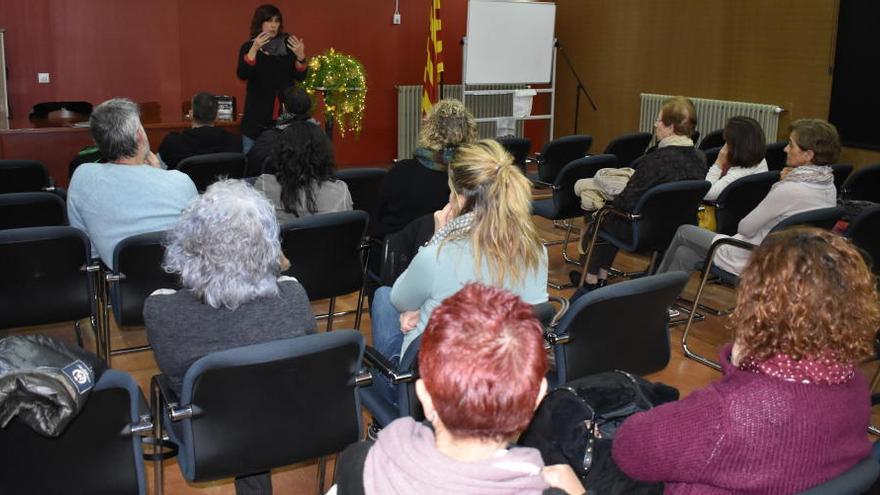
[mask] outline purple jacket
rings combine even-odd
[[[665,494],[784,494],[797,493],[841,474],[869,455],[871,446],[865,434],[870,416],[870,392],[866,378],[858,371],[850,382],[837,385],[800,384],[741,370],[729,363],[730,346],[726,346],[721,354],[723,378],[679,401],[662,405],[652,410],[634,415],[622,424],[613,443],[613,458],[626,474],[639,480],[666,483]]]

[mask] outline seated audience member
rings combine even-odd
[[[326,134],[318,126],[306,121],[294,121],[284,130],[284,138],[280,141],[279,146],[269,161],[276,172],[259,176],[254,184],[255,188],[263,192],[272,203],[279,221],[285,221],[315,214],[352,210],[352,200],[346,183],[333,176],[334,164],[332,144]]]
[[[711,201],[716,200],[722,191],[730,184],[740,178],[769,170],[764,156],[766,151],[766,140],[763,130],[758,122],[749,117],[737,116],[727,120],[723,133],[725,143],[719,152],[717,160],[710,168],[705,179],[710,182],[712,186],[704,199]]]
[[[373,341],[376,348],[395,363],[405,351],[407,346],[422,333],[434,308],[445,298],[455,293],[468,282],[477,281],[508,289],[530,304],[547,302],[547,254],[531,218],[531,193],[529,181],[513,163],[511,157],[495,140],[484,140],[461,146],[449,166],[449,183],[452,190],[448,204],[435,214],[435,234],[413,259],[405,272],[401,274],[392,287],[381,287],[376,291],[371,306]]]
[[[830,165],[837,160],[840,150],[840,142],[835,126],[819,119],[802,119],[791,123],[789,144],[785,149],[787,154],[786,166],[782,171],[780,181],[773,185],[769,193],[756,208],[740,221],[737,234],[732,237],[757,245],[761,243],[770,230],[783,220],[797,213],[836,206],[836,190]],[[691,271],[698,262],[703,261],[714,241],[725,236],[693,225],[682,225],[676,233],[658,269],[659,273],[678,270]],[[713,264],[724,270],[738,275],[747,263],[751,252],[731,246],[721,246],[716,253]]]
[[[531,447],[508,447],[527,426],[547,387],[545,376],[548,366],[543,346],[542,327],[535,318],[531,306],[512,294],[500,289],[472,283],[446,299],[433,312],[424,334],[420,350],[420,378],[414,386],[430,426],[415,421],[410,417],[399,418],[379,432],[377,440],[352,444],[340,455],[337,476],[338,495],[377,495],[394,493],[443,494],[453,493],[488,494],[582,494],[585,490],[569,465],[545,466],[539,452]]]
[[[459,145],[475,141],[477,134],[474,118],[460,100],[446,99],[437,103],[422,124],[416,149],[412,159],[398,161],[389,171],[384,180],[376,213],[376,225],[373,233],[378,238],[383,238],[386,234],[399,231],[411,221],[442,208],[446,204],[449,194],[447,167]]]
[[[655,186],[673,181],[703,179],[706,174],[705,158],[702,152],[694,148],[694,144],[691,138],[697,123],[695,108],[690,100],[684,97],[678,96],[665,100],[654,124],[654,133],[658,143],[656,147],[638,159],[632,166],[636,170],[625,187],[612,203],[614,207],[627,211],[632,211],[646,191]],[[577,292],[581,294],[607,284],[608,272],[617,253],[617,248],[610,244],[598,244],[594,248],[585,279],[585,285]],[[631,223],[614,215],[609,215],[603,220],[602,229],[623,240],[629,240],[632,236]],[[576,287],[580,282],[581,274],[573,270],[569,275]],[[583,235],[581,243],[587,242],[591,236]]]
[[[217,351],[314,333],[316,325],[306,291],[294,278],[277,276],[290,265],[281,252],[278,226],[271,204],[248,184],[239,180],[226,180],[211,184],[205,193],[187,207],[168,236],[164,264],[166,271],[180,274],[183,290],[159,289],[148,297],[144,306],[144,318],[148,338],[161,371],[169,377],[172,389],[179,394],[185,372],[199,358]],[[272,494],[270,473],[259,473],[235,479],[237,494]]]
[[[287,138],[283,131],[294,122],[307,121],[317,125],[316,121],[311,118],[311,100],[306,91],[299,87],[290,87],[283,94],[282,99],[284,112],[278,118],[274,127],[261,133],[247,155],[247,176],[257,176],[263,174],[275,173],[277,171],[273,164],[266,162],[269,157],[276,153],[282,140]]]
[[[665,494],[742,494],[798,493],[838,476],[871,454],[871,444],[865,436],[870,417],[870,387],[856,365],[873,354],[872,336],[880,323],[880,313],[876,282],[861,255],[847,240],[825,231],[810,229],[791,229],[771,235],[754,253],[742,276],[736,309],[729,322],[734,331],[734,343],[721,350],[723,378],[681,400],[633,415],[622,424],[613,443],[613,459],[627,475],[646,482],[665,482]]]
[[[242,152],[242,145],[240,136],[232,134],[221,128],[214,127],[217,116],[218,108],[216,97],[210,93],[202,92],[195,95],[192,99],[192,128],[179,133],[174,131],[167,135],[160,145],[159,150],[159,156],[169,169],[176,169],[180,161],[191,156],[206,154],[226,152]]]
[[[91,240],[93,255],[99,255],[107,266],[112,266],[114,250],[118,242],[132,235],[168,229],[176,222],[182,209],[198,194],[194,184],[188,176],[180,172],[163,170],[159,161],[150,150],[148,139],[140,120],[137,105],[129,99],[119,98],[106,101],[96,107],[90,117],[90,132],[106,163],[89,163],[78,166],[71,179],[67,200],[67,209],[70,225],[84,230]]]

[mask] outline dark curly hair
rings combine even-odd
[[[859,251],[848,240],[827,231],[813,228],[794,228],[770,235],[753,253],[749,264],[742,274],[736,309],[730,319],[736,340],[742,347],[742,355],[760,361],[782,353],[796,360],[806,357],[815,357],[829,351],[839,362],[856,363],[873,355],[873,337],[880,324],[880,304],[875,279]]]
[[[333,176],[334,162],[332,145],[328,137],[320,127],[309,121],[293,121],[282,133],[279,146],[269,159],[273,162],[266,165],[270,167],[274,165],[277,179],[281,186],[281,201],[286,211],[297,216],[303,207],[310,213],[315,213],[317,209],[314,188],[324,181],[335,181]],[[304,193],[305,205],[299,202],[300,192]]]

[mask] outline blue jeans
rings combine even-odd
[[[248,153],[255,143],[255,140],[249,137],[242,134],[242,151],[244,154],[248,154]]]
[[[393,305],[390,300],[391,287],[383,286],[376,290],[370,306],[373,347],[389,360],[394,366],[398,365],[401,355],[401,349],[404,335],[400,330],[400,313]],[[398,401],[397,387],[389,381],[386,376],[376,372],[374,376],[373,386],[381,388],[381,392],[391,404],[397,405]]]
[[[404,337],[400,327],[400,313],[393,305],[390,300],[391,288],[386,285],[377,289],[374,294],[370,309],[371,313],[371,322],[373,345],[381,354],[396,364],[401,356],[401,349]]]

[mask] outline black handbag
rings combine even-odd
[[[539,449],[546,465],[570,464],[584,485],[600,494],[663,494],[663,485],[643,483],[628,477],[617,467],[611,456],[611,447],[614,436],[625,419],[635,413],[648,410],[657,405],[679,399],[675,388],[659,383],[651,383],[624,371],[614,370],[581,378],[557,387],[548,393],[541,403],[531,423],[520,439],[518,444]]]

